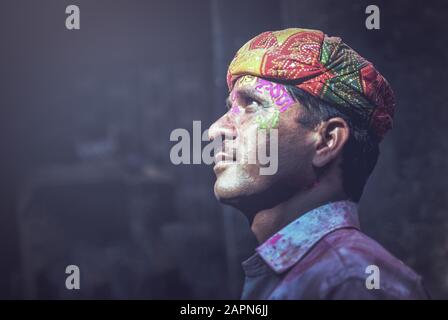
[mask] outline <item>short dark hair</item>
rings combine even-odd
[[[368,129],[367,125],[354,115],[349,115],[319,98],[313,96],[307,92],[301,89],[291,85],[286,85],[289,92],[306,110],[305,114],[299,119],[299,123],[310,129],[315,128],[321,121],[325,121],[334,117],[342,117],[347,123],[350,130],[350,136],[343,149],[343,160],[341,165],[344,190],[351,199],[356,202],[360,200],[364,187],[377,162],[379,154],[379,139],[372,131]]]

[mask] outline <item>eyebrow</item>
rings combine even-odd
[[[262,97],[261,93],[254,89],[252,90],[248,88],[241,88],[243,89],[238,89],[238,93],[241,94],[245,95],[252,98],[261,99]]]

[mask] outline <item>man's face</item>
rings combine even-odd
[[[210,127],[209,134],[211,139],[221,138],[223,142],[221,151],[215,154],[215,165],[214,170],[217,178],[214,188],[215,194],[219,201],[233,205],[238,208],[258,210],[262,207],[271,205],[292,193],[306,188],[313,183],[313,170],[311,162],[314,154],[314,149],[312,137],[313,132],[299,124],[298,120],[304,111],[302,106],[292,98],[287,90],[283,85],[252,76],[243,76],[237,80],[227,100],[227,112]],[[274,150],[272,143],[278,143],[278,154],[270,154],[271,159],[276,158],[278,165],[277,171],[274,175],[260,174],[260,170],[267,164],[261,164],[257,156],[257,161],[248,161],[251,155],[259,155],[261,150]],[[273,130],[277,130],[277,141],[274,140]],[[260,139],[260,132],[266,134],[266,139]]]

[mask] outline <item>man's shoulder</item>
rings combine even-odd
[[[300,271],[308,278],[313,279],[310,283],[319,283],[319,298],[387,298],[406,299],[419,298],[426,295],[421,282],[421,277],[405,264],[386,250],[383,246],[357,229],[351,228],[346,228],[333,231],[320,240],[310,252],[291,270],[292,275]],[[379,289],[369,289],[366,284],[370,276],[373,281],[378,281]]]
[[[325,244],[325,250],[321,253],[328,258],[337,260],[338,269],[349,270],[353,270],[355,274],[360,274],[364,277],[369,266],[377,266],[382,274],[387,275],[390,273],[397,274],[397,270],[401,276],[408,278],[412,281],[416,281],[421,278],[419,275],[399,259],[392,254],[376,241],[357,229],[351,228],[345,228],[334,231],[325,236],[322,240]]]

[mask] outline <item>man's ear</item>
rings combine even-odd
[[[317,128],[315,132],[316,136],[316,151],[312,163],[316,167],[323,167],[342,154],[343,147],[348,140],[350,133],[350,128],[344,119],[339,117],[335,117],[322,122]]]

